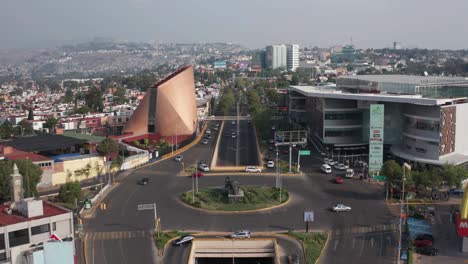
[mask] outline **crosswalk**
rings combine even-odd
[[[126,239],[145,238],[154,236],[152,231],[141,230],[137,230],[139,231],[124,231],[102,232],[86,232],[85,237],[85,239],[90,240],[117,240]]]
[[[386,232],[394,230],[398,230],[398,224],[384,224],[386,225],[381,224],[383,225],[365,226],[356,226],[349,228],[341,229],[337,229],[333,231],[335,237],[350,235],[357,234],[365,234],[382,232]]]

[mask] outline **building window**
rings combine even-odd
[[[5,248],[5,236],[4,234],[0,234],[0,250],[4,250]]]
[[[415,147],[416,152],[422,153],[426,153],[428,151],[425,149],[416,147],[416,149]]]
[[[29,229],[27,228],[28,229],[16,230],[18,231],[9,232],[8,237],[9,235],[9,241],[10,247],[13,247],[21,245],[28,244],[29,242]]]
[[[6,252],[2,252],[1,254],[0,252],[0,261],[4,261],[8,259],[7,258]]]
[[[52,225],[52,230],[55,231],[56,231],[56,222],[53,222]]]
[[[49,224],[45,224],[43,225],[31,227],[31,234],[34,235],[45,233],[47,233],[50,231],[50,227]]]

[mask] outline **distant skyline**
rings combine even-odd
[[[376,48],[391,47],[394,40],[400,42],[404,48],[409,47],[448,49],[468,49],[468,41],[466,11],[468,7],[468,1],[464,0],[441,1],[437,0],[251,0],[225,1],[214,0],[194,1],[126,0],[84,0],[78,1],[42,0],[40,1],[3,1],[0,5],[0,49],[23,48],[47,48],[88,41],[98,37],[137,42],[229,42],[237,43],[250,48],[259,48],[269,44],[282,43],[296,43],[301,45],[325,47],[348,44],[351,38],[357,48]]]

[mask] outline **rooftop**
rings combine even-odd
[[[68,211],[50,203],[46,201],[43,201],[43,215],[35,217],[29,218],[22,215],[18,212],[13,211],[12,215],[5,213],[5,209],[9,208],[10,204],[4,204],[0,205],[0,226],[5,226],[33,220],[64,214],[69,212]]]
[[[48,161],[52,160],[50,158],[37,154],[23,151],[12,148],[11,153],[6,153],[2,155],[7,159],[11,160],[28,159],[32,161],[33,162]]]
[[[449,77],[427,76],[400,75],[344,75],[337,77],[340,79],[349,79],[366,81],[373,82],[377,82],[394,83],[403,84],[422,85],[439,84],[437,85],[444,84],[459,83],[461,82],[468,83],[468,78],[460,77]]]
[[[425,98],[421,95],[402,95],[379,93],[349,93],[341,91],[341,90],[328,87],[310,86],[289,86],[292,90],[301,94],[308,97],[316,97],[327,98],[342,99],[355,100],[374,101],[387,102],[406,103],[424,105],[442,105],[451,102],[458,99],[445,99],[429,98]]]
[[[65,130],[63,133],[64,136],[71,137],[78,139],[86,140],[87,141],[91,143],[98,143],[103,142],[101,141],[105,139],[105,137],[97,136],[89,134],[78,133],[76,130]]]
[[[86,140],[69,137],[61,135],[49,134],[43,134],[41,135],[15,138],[10,141],[5,141],[4,144],[15,148],[24,151],[28,151],[35,152],[53,150],[62,149],[74,146],[78,144],[82,144],[86,143]]]

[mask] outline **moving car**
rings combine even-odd
[[[336,162],[331,159],[330,158],[327,164],[330,166],[334,166]]]
[[[267,163],[267,167],[270,168],[274,168],[274,166],[275,166],[273,161],[271,160],[270,159]]]
[[[336,176],[335,179],[335,183],[339,184],[343,184],[343,180],[340,176]]]
[[[236,124],[236,121],[232,121],[231,124],[234,125]]]
[[[202,144],[206,144],[204,145],[208,144],[208,140],[207,139],[203,139],[202,142]]]
[[[218,126],[217,126],[213,127],[214,132],[215,131],[218,131],[219,130]]]
[[[328,158],[324,158],[323,161],[325,164],[329,164],[327,163],[331,160]]]
[[[354,176],[354,170],[352,169],[347,169],[346,171],[345,178],[353,178]]]
[[[186,244],[191,243],[194,238],[193,236],[187,235],[185,236],[183,236],[173,241],[172,244],[175,246],[180,246]]]
[[[242,230],[235,232],[229,236],[232,238],[242,238],[240,239],[246,238],[250,238],[251,236],[251,232],[247,230]]]
[[[274,139],[269,139],[269,144],[274,144],[275,143]]]
[[[429,241],[434,242],[434,239],[432,235],[428,234],[420,234],[416,236],[415,240],[431,240]]]
[[[149,182],[149,178],[145,177],[146,178],[143,178],[139,180],[138,179],[138,184],[143,185],[147,185]]]
[[[231,135],[232,138],[236,138],[236,132],[232,132]]]
[[[422,247],[416,248],[416,253],[425,255],[432,256],[438,255],[438,251],[437,249],[432,247],[433,246],[424,246],[426,247]]]
[[[261,172],[261,169],[257,167],[253,166],[247,166],[245,170],[245,172]]]
[[[192,177],[198,177],[198,178],[203,176],[205,175],[201,172],[194,172],[192,175]]]
[[[176,159],[174,160],[179,162],[183,160],[183,156],[182,155],[178,155],[174,158]]]
[[[207,129],[205,133],[207,134],[211,134],[211,130],[209,129]]]
[[[342,163],[336,163],[334,167],[335,169],[340,170],[345,170],[346,169],[344,164]]]
[[[211,134],[206,134],[205,137],[205,139],[211,139]]]
[[[433,244],[434,243],[430,240],[424,239],[418,239],[414,240],[414,243],[413,243],[415,247],[421,247],[432,246]]]
[[[323,173],[330,174],[332,171],[331,167],[327,164],[323,164],[321,167],[321,170]]]
[[[210,171],[209,167],[205,164],[203,162],[201,165],[200,163],[199,169],[205,172],[206,172]]]
[[[338,204],[331,207],[332,211],[337,212],[346,212],[351,211],[351,207],[341,204]]]

